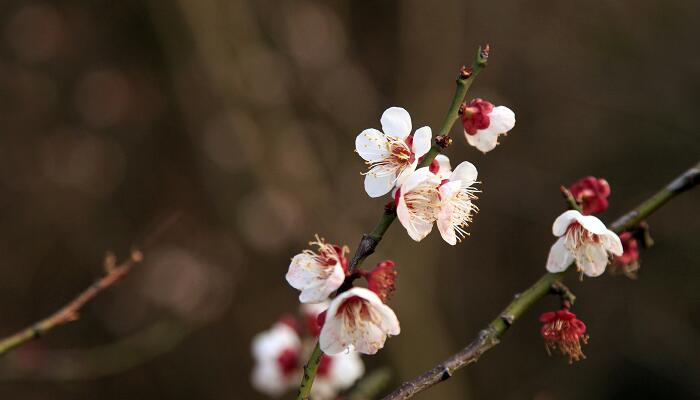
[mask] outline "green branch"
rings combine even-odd
[[[459,116],[459,109],[464,99],[466,94],[479,72],[485,68],[488,60],[489,45],[479,48],[471,68],[463,67],[456,82],[457,87],[446,116],[434,143],[417,168],[428,166],[444,147],[445,143],[449,143],[449,132]],[[386,232],[396,218],[395,208],[387,206],[374,229],[368,234],[364,234],[348,266],[348,272],[349,276],[356,268],[360,267],[364,260],[373,253]],[[296,399],[301,400],[308,399],[322,353],[317,342],[310,358],[304,367],[304,372]],[[339,293],[347,289],[350,285],[343,284],[337,293]]]
[[[559,273],[548,273],[544,275],[524,292],[516,296],[500,315],[478,334],[477,338],[466,347],[437,366],[414,379],[403,384],[396,390],[384,398],[384,400],[407,399],[451,377],[455,371],[477,361],[481,355],[499,343],[502,336],[513,323],[536,302],[551,292],[552,288],[563,280],[565,272]],[[624,215],[610,225],[610,229],[618,233],[633,228],[675,196],[694,187],[700,183],[700,162],[686,171],[677,178],[635,209]]]

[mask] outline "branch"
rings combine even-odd
[[[0,340],[0,357],[4,355],[9,351],[29,341],[44,335],[56,327],[69,323],[78,319],[80,309],[100,293],[117,282],[131,270],[133,266],[139,263],[143,260],[143,254],[137,250],[133,250],[129,259],[120,265],[116,265],[116,259],[113,254],[108,254],[105,260],[105,266],[106,274],[91,285],[70,302],[52,315],[10,336]]]
[[[384,400],[407,399],[451,377],[455,371],[477,361],[481,355],[499,343],[501,337],[514,322],[535,303],[553,290],[564,286],[558,286],[563,278],[565,271],[556,274],[548,273],[544,275],[522,294],[516,295],[514,299],[499,316],[478,334],[477,338],[466,347],[429,371],[403,384],[396,390],[384,398]],[[673,181],[635,209],[619,218],[610,225],[610,229],[618,233],[633,227],[650,215],[675,196],[694,187],[700,183],[700,162],[686,171]]]
[[[445,118],[439,132],[431,148],[416,168],[428,166],[432,161],[450,142],[449,133],[455,122],[459,117],[459,109],[464,99],[466,94],[479,72],[485,68],[488,60],[489,50],[489,44],[479,48],[474,61],[471,67],[462,67],[456,82],[456,90]],[[391,207],[386,207],[379,221],[371,233],[364,234],[348,266],[348,274],[352,275],[353,271],[360,266],[365,259],[373,253],[386,232],[396,218],[395,208]],[[304,371],[296,399],[301,400],[308,399],[322,354],[318,342],[304,367]],[[342,289],[347,289],[350,285],[343,285]]]

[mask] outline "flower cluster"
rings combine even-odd
[[[393,291],[397,274],[392,261],[383,261],[370,271],[360,271],[355,274],[349,274],[346,255],[347,248],[327,243],[317,236],[310,245],[317,247],[316,251],[308,249],[293,257],[286,278],[291,286],[301,291],[299,298],[302,303],[312,304],[330,301],[329,306],[319,318],[317,327],[321,351],[332,356],[352,349],[365,354],[373,354],[383,347],[387,336],[400,334],[399,322],[394,311],[384,303]],[[368,288],[352,287],[352,283],[357,277],[366,279]],[[346,280],[349,285],[348,289],[331,298],[332,293],[337,291]]]
[[[321,303],[312,305],[302,305],[301,310],[303,323],[291,316],[284,317],[269,329],[255,336],[252,345],[252,353],[255,360],[255,364],[251,378],[253,386],[262,393],[277,397],[297,386],[303,372],[303,365],[319,332],[317,321],[319,314],[325,310],[328,304]],[[339,392],[352,386],[364,373],[364,366],[358,353],[353,350],[333,355],[323,355],[317,371],[317,376],[311,392],[314,399],[326,400],[335,399]]]
[[[478,190],[473,187],[477,178],[477,168],[465,160],[452,171],[449,159],[443,155],[438,155],[422,168],[416,168],[431,149],[432,130],[428,127],[421,127],[412,134],[412,122],[409,114],[404,108],[392,107],[384,112],[380,119],[382,131],[371,128],[363,131],[356,137],[356,152],[368,163],[369,169],[365,174],[365,190],[370,197],[379,197],[393,191],[397,216],[411,238],[417,242],[428,236],[436,222],[442,238],[452,246],[468,235],[466,229],[478,209],[474,204]],[[479,98],[470,103],[461,105],[460,112],[468,142],[486,153],[496,146],[498,136],[513,128],[515,121],[514,113],[506,107],[497,107]]]

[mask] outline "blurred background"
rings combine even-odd
[[[585,175],[605,176],[613,188],[607,222],[633,207],[699,159],[700,133],[695,125],[700,98],[699,1],[498,2],[201,0],[195,1],[48,1],[0,0],[0,336],[8,335],[52,312],[98,277],[106,250],[123,258],[174,215],[179,217],[144,249],[146,262],[84,309],[80,319],[0,360],[0,399],[260,399],[248,382],[251,369],[250,340],[284,313],[296,312],[298,294],[283,281],[290,257],[317,234],[355,249],[362,233],[372,229],[387,199],[368,199],[362,188],[363,161],[353,152],[355,135],[367,127],[378,127],[382,110],[395,104],[409,109],[414,127],[429,125],[437,130],[450,102],[459,66],[470,63],[478,44],[491,43],[491,62],[469,93],[516,110],[517,126],[487,157],[467,146],[459,128],[448,154],[455,164],[466,158],[478,166],[483,189],[469,239],[452,249],[435,232],[418,246],[396,223],[368,264],[390,257],[399,267],[398,291],[390,303],[401,320],[402,330],[377,356],[364,358],[369,370],[388,364],[396,384],[417,375],[465,345],[519,292],[541,275],[551,242],[551,222],[565,207],[557,189]],[[681,195],[649,220],[657,246],[643,254],[638,280],[612,276],[569,283],[579,298],[575,311],[587,323],[591,337],[586,360],[569,367],[564,358],[547,356],[539,332],[538,313],[557,307],[556,299],[544,299],[512,328],[501,345],[419,399],[551,399],[700,398],[700,245],[699,191]]]

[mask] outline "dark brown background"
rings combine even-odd
[[[378,356],[364,358],[370,369],[389,364],[397,382],[416,375],[467,343],[510,299],[542,273],[551,238],[550,224],[563,207],[557,188],[587,174],[607,177],[612,187],[611,206],[603,218],[609,220],[632,207],[697,160],[699,152],[700,57],[698,51],[700,3],[693,1],[511,1],[507,2],[345,1],[1,1],[0,11],[0,335],[9,334],[54,310],[97,277],[105,250],[112,250],[123,257],[174,212],[181,218],[146,253],[147,262],[116,287],[86,307],[80,320],[0,361],[0,399],[259,399],[250,386],[250,339],[280,315],[296,309],[296,294],[283,280],[288,261],[316,232],[354,248],[362,232],[372,227],[385,200],[368,200],[362,189],[362,161],[352,152],[357,132],[375,126],[383,109],[398,104],[410,110],[415,125],[438,127],[452,94],[455,74],[483,41],[492,43],[491,63],[470,92],[516,110],[518,125],[497,149],[485,156],[466,145],[457,128],[449,154],[454,162],[467,158],[478,166],[483,190],[469,240],[452,249],[434,233],[418,246],[396,224],[370,262],[392,257],[400,268],[398,291],[391,304],[401,319],[402,331]],[[573,366],[547,356],[538,333],[537,314],[556,305],[548,298],[517,323],[501,344],[478,363],[420,399],[547,399],[700,398],[700,300],[698,192],[674,200],[650,220],[657,245],[644,256],[639,280],[608,276],[571,284],[580,298],[575,310],[589,325],[588,359]]]

